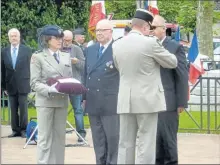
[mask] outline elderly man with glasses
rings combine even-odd
[[[75,78],[80,81],[81,81],[82,76],[85,62],[85,59],[82,51],[80,47],[72,43],[73,41],[73,34],[70,30],[66,30],[62,33],[64,33],[63,44],[63,50],[70,53],[72,68],[73,78]],[[86,132],[84,128],[83,110],[81,106],[82,95],[70,95],[70,101],[74,111],[75,123],[77,132],[84,138],[86,136]],[[79,142],[83,142],[83,141],[79,136],[78,141]]]
[[[118,147],[119,135],[119,118],[116,112],[117,106],[117,97],[119,85],[119,74],[113,62],[112,51],[112,37],[113,27],[109,20],[105,20],[98,21],[96,28],[96,35],[98,43],[92,45],[88,47],[85,51],[86,58],[85,65],[84,83],[88,90],[84,99],[86,100],[85,109],[89,116],[91,128],[96,159],[96,164],[117,164]]]

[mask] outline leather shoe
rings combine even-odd
[[[83,142],[83,141],[79,136],[78,141],[79,142]]]
[[[21,136],[22,138],[26,138],[26,133],[25,132],[21,132]]]
[[[10,135],[8,135],[8,138],[11,138],[21,136],[21,134],[17,132],[14,132]]]
[[[81,136],[85,139],[86,134],[84,133],[80,134]],[[78,138],[78,142],[83,142],[83,141],[79,136]]]

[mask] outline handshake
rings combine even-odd
[[[73,78],[58,77],[56,78],[49,78],[47,82],[47,83],[50,87],[49,89],[49,93],[53,93],[68,94],[75,94],[77,95],[86,93],[87,90],[81,82]]]

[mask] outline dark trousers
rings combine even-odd
[[[117,164],[118,149],[119,137],[119,117],[118,115],[106,116],[90,116],[89,114],[89,118],[91,127],[93,142],[96,158],[96,164],[100,164],[104,165],[111,164]]]
[[[12,131],[15,132],[19,133],[24,132],[26,131],[26,127],[28,122],[28,115],[27,108],[28,110],[27,99],[27,94],[17,94],[15,95],[9,95],[9,99],[11,111],[11,123]],[[19,114],[17,113],[19,112]],[[19,111],[18,110],[19,108]]]
[[[168,111],[164,112],[160,112],[158,116],[158,123],[157,134],[156,153],[156,164],[167,165],[169,164],[170,165],[178,164],[178,160],[177,141],[177,136],[179,121],[179,116],[177,112],[178,111]]]

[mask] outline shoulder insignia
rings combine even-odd
[[[36,54],[43,52],[43,50],[38,50],[33,53]]]
[[[158,45],[162,47],[161,41],[158,39],[156,39],[156,41],[158,44]]]
[[[123,38],[123,36],[120,37],[115,40],[114,41],[114,42],[119,40]]]

